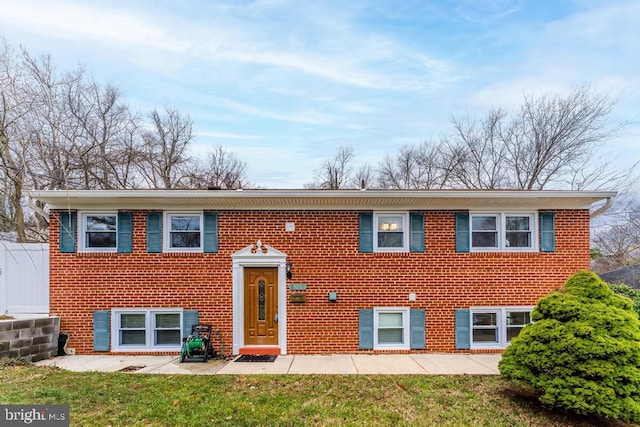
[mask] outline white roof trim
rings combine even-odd
[[[31,191],[30,196],[46,203],[50,209],[153,209],[164,210],[173,209],[252,210],[456,210],[479,209],[590,209],[594,203],[605,202],[615,197],[616,192],[594,191],[562,191],[486,190],[279,190],[71,190],[54,190],[50,191]]]

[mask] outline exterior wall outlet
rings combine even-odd
[[[296,231],[295,230],[295,223],[293,222],[286,222],[285,225],[285,231],[290,232]]]
[[[65,351],[66,355],[75,355],[75,349],[73,348],[66,348]]]
[[[415,293],[409,293],[409,301],[415,302],[417,298]]]

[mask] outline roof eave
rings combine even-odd
[[[593,204],[604,200],[608,204],[616,196],[616,192],[484,190],[280,190],[105,190],[98,191],[81,190],[32,191],[30,195],[46,203],[50,209],[218,209],[241,210],[287,210],[390,209],[405,210],[432,209],[436,210],[505,209],[590,209]]]

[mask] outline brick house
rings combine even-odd
[[[208,323],[219,331],[227,353],[296,354],[376,352],[500,352],[528,321],[535,302],[579,270],[590,268],[590,218],[607,209],[616,193],[608,192],[551,191],[229,190],[117,190],[109,191],[39,191],[34,197],[47,203],[50,211],[50,312],[61,317],[61,330],[69,334],[69,344],[79,355],[100,352],[122,353],[175,354],[194,323]]]

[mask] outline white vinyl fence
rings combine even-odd
[[[4,242],[0,241],[0,314],[18,315],[27,314],[49,314],[49,244],[31,243],[25,244]]]

